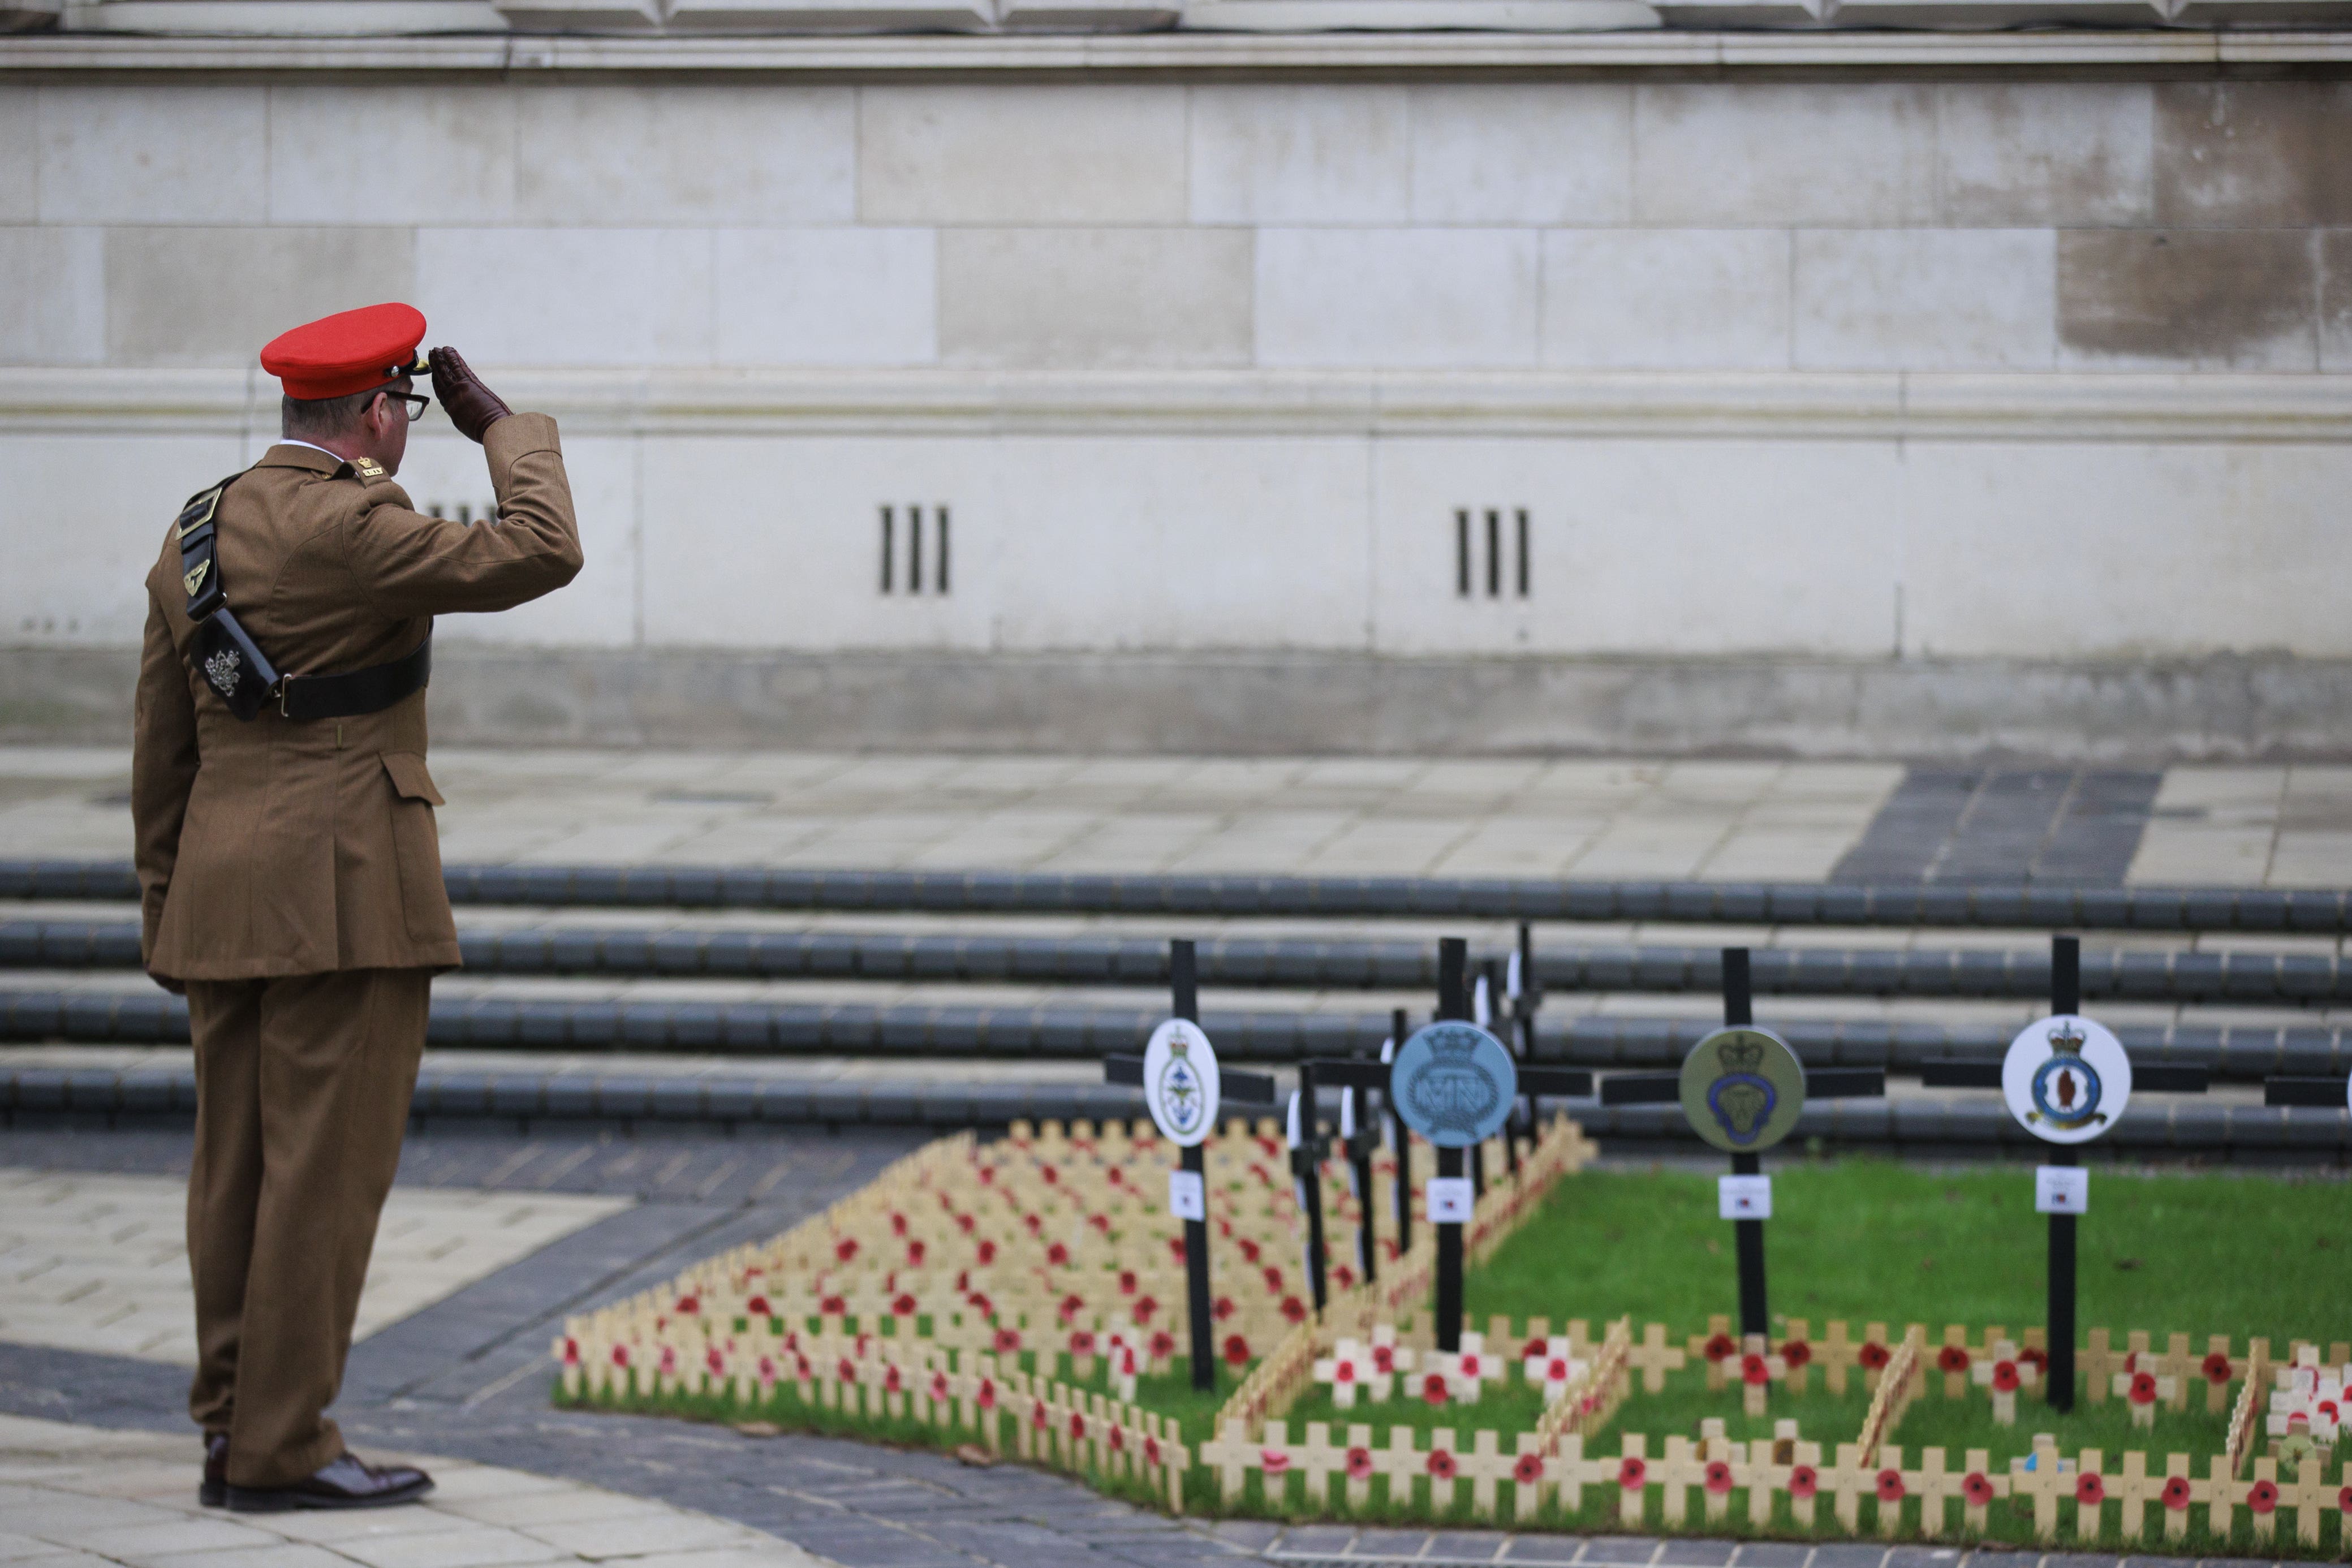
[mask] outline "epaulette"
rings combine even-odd
[[[373,458],[362,456],[347,459],[336,477],[353,477],[364,483],[371,483],[387,478],[385,468]]]

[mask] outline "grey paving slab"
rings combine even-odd
[[[1733,1546],[1729,1542],[1712,1541],[1667,1541],[1654,1562],[1663,1568],[1727,1568],[1732,1557]]]
[[[1804,1568],[1812,1550],[1810,1546],[1794,1543],[1764,1542],[1741,1543],[1734,1562],[1737,1568]]]
[[[1504,1563],[1549,1565],[1565,1564],[1574,1562],[1584,1546],[1580,1538],[1531,1535],[1516,1535],[1507,1544],[1503,1558]]]

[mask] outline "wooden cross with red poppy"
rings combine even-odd
[[[2001,1340],[1991,1345],[1990,1357],[1976,1361],[1969,1370],[1969,1377],[1978,1385],[1990,1389],[1993,1415],[1997,1425],[2012,1427],[2016,1422],[2016,1395],[2021,1389],[2032,1387],[2039,1380],[2039,1367],[2031,1360],[2022,1359],[2015,1342]]]

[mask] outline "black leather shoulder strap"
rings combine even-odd
[[[182,578],[188,616],[193,622],[203,623],[222,608],[226,601],[216,554],[216,525],[219,505],[226,491],[242,474],[243,470],[189,498],[174,522],[175,538],[182,556]]]

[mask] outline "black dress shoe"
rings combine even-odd
[[[308,1510],[373,1508],[396,1505],[420,1500],[433,1489],[432,1479],[418,1468],[400,1466],[373,1467],[346,1453],[306,1479],[289,1487],[260,1489],[227,1485],[226,1501],[231,1511],[267,1512]]]
[[[226,1505],[227,1490],[226,1474],[229,1440],[226,1433],[206,1433],[205,1436],[205,1458],[199,1493],[200,1506],[220,1509]]]

